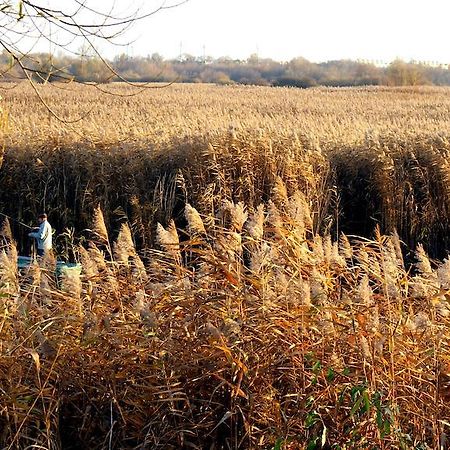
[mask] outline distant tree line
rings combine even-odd
[[[38,53],[24,57],[22,66],[30,69],[31,77],[38,82],[44,82],[73,79],[82,82],[102,83],[111,81],[126,80],[134,82],[176,82],[259,85],[268,86],[289,86],[303,88],[318,86],[335,86],[390,85],[394,86],[415,85],[450,85],[450,70],[448,65],[434,66],[416,62],[406,62],[398,59],[383,67],[371,63],[348,60],[339,60],[320,63],[313,63],[302,57],[295,58],[288,62],[279,62],[252,54],[247,60],[238,60],[225,57],[214,59],[210,57],[196,57],[186,54],[177,59],[167,60],[157,53],[145,57],[139,56],[118,55],[111,61],[106,61],[94,56],[73,57],[62,55],[56,56],[44,53]],[[9,54],[5,52],[0,55],[0,69],[4,80],[9,80],[26,77],[22,68],[12,62]]]

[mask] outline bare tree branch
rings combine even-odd
[[[158,87],[151,83],[136,83],[121,75],[99,51],[98,44],[103,41],[117,46],[128,45],[117,41],[137,22],[153,16],[159,12],[177,7],[188,2],[190,0],[177,0],[170,4],[163,0],[158,5],[146,10],[141,7],[131,11],[127,1],[127,12],[120,14],[116,12],[117,2],[97,2],[86,0],[45,1],[41,0],[21,0],[17,2],[7,1],[0,1],[0,47],[5,55],[9,55],[11,62],[7,67],[0,67],[0,77],[11,79],[25,78],[32,84],[34,92],[54,117],[66,123],[74,123],[83,118],[72,121],[63,120],[42,96],[36,83],[45,83],[52,80],[68,83],[74,82],[96,86],[102,92],[113,95],[120,95],[94,81],[84,79],[69,71],[69,65],[55,63],[53,52],[57,50],[66,55],[75,55],[87,62],[97,60],[104,68],[101,82],[117,80],[137,88],[137,92],[125,96],[136,95],[146,89]],[[42,47],[43,42],[51,48],[47,56],[35,53],[38,47]],[[81,50],[73,48],[79,43]],[[106,5],[104,11],[99,5]],[[174,80],[163,86],[172,84]]]

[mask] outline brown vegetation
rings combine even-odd
[[[254,207],[269,199],[277,175],[291,188],[298,188],[312,201],[317,229],[330,230],[337,236],[339,231],[370,236],[376,224],[389,233],[396,229],[411,248],[421,241],[433,255],[444,256],[449,234],[448,127],[450,104],[448,90],[435,88],[397,89],[319,89],[307,91],[283,89],[175,85],[162,90],[147,90],[137,97],[106,96],[93,87],[43,87],[42,93],[62,117],[77,123],[64,125],[54,119],[34,97],[28,85],[5,92],[4,104],[9,120],[1,131],[5,149],[3,169],[0,173],[0,209],[12,217],[30,223],[38,212],[45,208],[59,231],[69,226],[81,231],[89,226],[89,219],[99,202],[105,211],[107,227],[115,235],[127,216],[140,249],[153,242],[157,221],[166,224],[173,217],[179,226],[183,226],[180,212],[187,201],[205,214],[216,210],[224,200],[243,201]],[[107,88],[120,95],[137,93],[123,86],[113,85]],[[20,228],[14,230],[17,240],[25,242]]]
[[[449,429],[449,322],[450,263],[430,261],[420,241],[443,253],[447,250],[449,210],[448,175],[448,101],[441,89],[316,90],[303,93],[284,89],[173,86],[126,99],[127,107],[119,107],[119,98],[97,97],[75,88],[64,100],[68,115],[97,108],[71,128],[44,118],[42,105],[26,103],[26,90],[7,92],[5,104],[12,119],[2,132],[5,145],[4,163],[0,175],[0,210],[28,222],[38,210],[46,209],[52,221],[77,226],[76,240],[66,232],[68,252],[83,264],[82,276],[67,271],[55,278],[54,261],[45,260],[20,274],[16,269],[17,250],[10,236],[21,237],[16,226],[3,225],[0,259],[0,448],[109,448],[272,448],[276,449],[445,448]],[[370,239],[346,237],[342,233],[365,231]]]
[[[242,204],[226,203],[211,227],[206,227],[197,211],[190,206],[186,212],[192,239],[181,245],[175,228],[157,227],[161,251],[147,249],[147,270],[135,252],[126,226],[115,244],[115,261],[108,261],[93,243],[78,252],[84,268],[84,275],[64,273],[55,280],[50,261],[17,274],[14,245],[5,246],[2,255],[1,339],[0,382],[2,448],[86,448],[362,448],[438,448],[446,437],[449,412],[448,402],[449,290],[450,269],[447,261],[433,268],[421,246],[417,251],[415,276],[406,271],[397,235],[383,236],[351,246],[344,235],[339,243],[312,233],[309,205],[299,191],[248,212]]]

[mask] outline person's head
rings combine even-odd
[[[47,221],[47,215],[44,213],[43,213],[39,215],[38,218],[38,222],[41,223],[45,221],[46,219]]]

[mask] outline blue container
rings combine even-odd
[[[69,263],[57,260],[56,264],[55,275],[60,276],[63,272],[67,273],[73,271],[78,274],[80,274],[82,270],[81,264],[77,263]],[[25,256],[18,256],[18,270],[25,270],[30,267],[33,262],[33,258]]]

